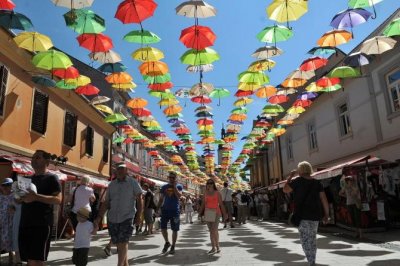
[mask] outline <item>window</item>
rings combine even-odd
[[[47,127],[48,106],[49,96],[37,90],[35,90],[34,95],[32,114],[31,123],[31,130],[43,134],[45,134]]]
[[[85,147],[85,151],[87,155],[92,156],[93,156],[93,151],[94,135],[94,131],[89,125],[86,130]]]
[[[65,115],[64,134],[64,144],[70,147],[72,147],[76,145],[76,140],[77,120],[77,116],[74,114],[68,111],[66,111]]]
[[[400,68],[398,68],[398,69],[394,71],[387,75],[387,84],[391,106],[391,111],[393,112],[400,111]]]
[[[310,122],[309,124],[308,122],[307,128],[309,140],[309,148],[311,151],[314,150],[318,149],[317,137],[316,130],[315,122]]]
[[[345,103],[338,106],[339,125],[340,127],[340,134],[342,137],[350,134],[351,132],[351,128],[347,103]]]
[[[106,163],[108,162],[109,158],[109,139],[105,137],[103,137],[103,152],[102,161]]]
[[[293,150],[292,137],[291,135],[287,135],[286,139],[286,143],[287,153],[288,160],[292,160],[294,158],[293,154]]]
[[[9,71],[8,70],[4,65],[0,66],[0,116],[3,116],[4,114],[4,108],[6,92],[7,88],[8,75]]]

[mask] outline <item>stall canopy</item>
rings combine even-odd
[[[160,187],[162,186],[166,184],[167,184],[167,182],[151,178],[147,178],[154,183],[156,184],[154,185]]]
[[[74,179],[81,179],[81,177],[86,176],[90,177],[94,187],[100,187],[104,188],[108,187],[109,181],[106,179],[109,177],[100,178],[92,175],[86,174],[79,172],[74,171],[67,169],[60,169],[60,171],[66,174]]]

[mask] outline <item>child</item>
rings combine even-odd
[[[93,231],[93,223],[87,220],[90,216],[90,212],[87,208],[83,207],[78,210],[77,215],[78,224],[76,230],[74,244],[72,261],[74,265],[81,266],[86,266],[88,261],[88,254],[89,252],[91,235]]]

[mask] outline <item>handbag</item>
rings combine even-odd
[[[206,208],[204,214],[204,220],[207,222],[214,222],[216,221],[217,213],[216,209],[214,209]]]

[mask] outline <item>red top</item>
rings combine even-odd
[[[221,213],[219,206],[218,195],[218,191],[214,191],[213,195],[206,194],[208,193],[206,191],[205,196],[205,208],[214,209],[216,209],[218,214],[220,215]]]

